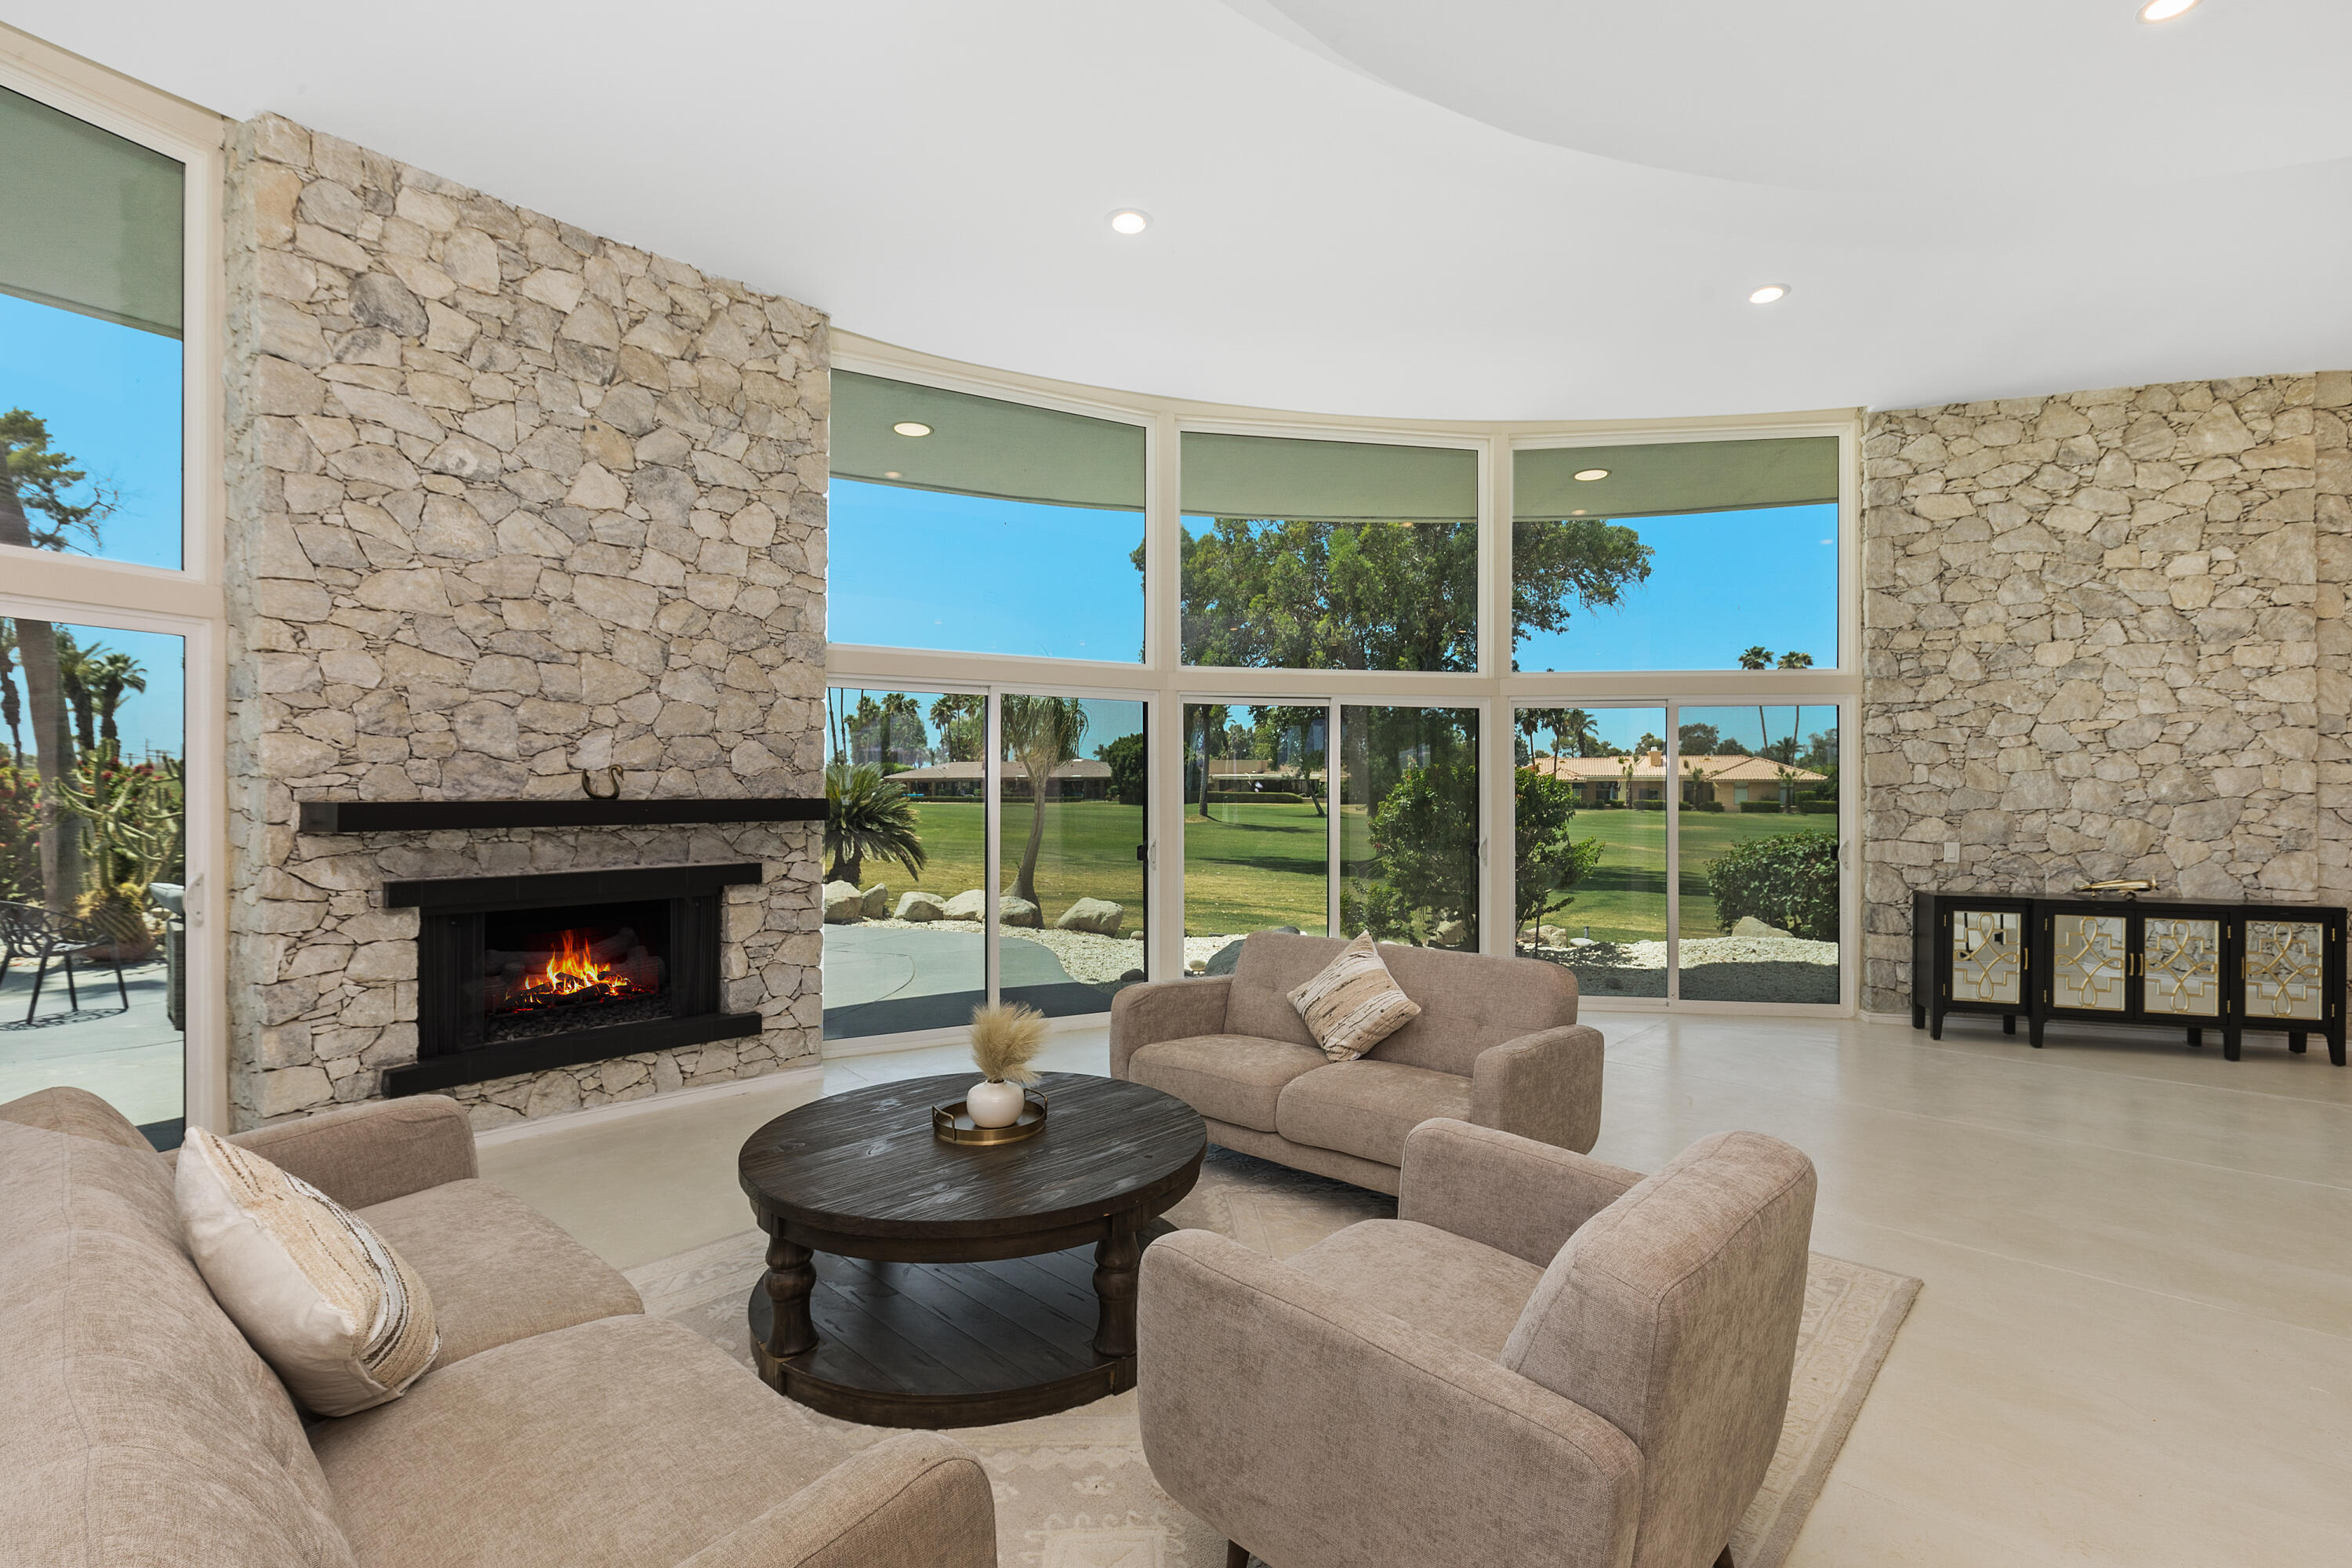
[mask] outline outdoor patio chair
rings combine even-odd
[[[71,1011],[79,1012],[79,999],[74,973],[74,959],[88,956],[97,948],[106,947],[124,1012],[129,1010],[128,992],[115,940],[89,921],[78,917],[60,915],[35,905],[0,901],[0,984],[4,984],[11,965],[18,960],[36,961],[37,965],[25,1022],[31,1023],[51,961],[62,961]]]

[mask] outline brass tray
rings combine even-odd
[[[1047,1096],[1034,1086],[1024,1089],[1024,1105],[1016,1122],[1003,1127],[983,1128],[975,1125],[969,1116],[965,1100],[960,1099],[933,1108],[931,1113],[934,1136],[940,1141],[960,1144],[986,1145],[1010,1143],[1033,1137],[1043,1130],[1049,1110]]]

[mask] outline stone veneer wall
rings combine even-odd
[[[240,1126],[379,1094],[381,1069],[415,1058],[415,911],[381,907],[384,880],[713,860],[764,861],[765,886],[730,889],[724,969],[727,1006],[765,1016],[761,1036],[467,1087],[478,1126],[776,1069],[816,1055],[821,1029],[817,835],[813,826],[301,837],[291,826],[298,799],[577,798],[579,769],[619,766],[627,795],[805,795],[820,788],[827,326],[819,312],[622,246],[272,116],[239,127],[229,163],[229,531],[232,1096]]]
[[[2352,570],[2351,373],[2126,388],[1870,415],[1864,442],[1865,1010],[1897,1011],[1908,1006],[1912,890],[2043,892],[2107,878],[2147,877],[2167,895],[2287,902],[2352,900],[2352,752],[2346,748],[2352,647],[2341,613]]]

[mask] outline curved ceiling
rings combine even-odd
[[[2352,58],[2352,7],[2338,0],[2213,0],[2162,26],[2137,23],[2138,0],[1785,0],[1764,4],[1627,4],[1607,0],[1245,0],[1278,14],[1339,60],[1468,117],[1539,142],[1653,167],[1771,184],[1882,194],[1928,180],[1996,195],[2029,189],[2055,195],[2275,168],[2352,155],[2344,73]]]
[[[1405,418],[1631,418],[1924,403],[2352,364],[2352,156],[2312,73],[2352,64],[2333,0],[2208,0],[2171,34],[2133,22],[2130,0],[1979,0],[1970,7],[1823,0],[1420,6],[1396,0],[1058,1],[577,0],[564,7],[412,0],[394,9],[269,0],[16,0],[11,20],[36,35],[236,118],[270,110],[544,212],[827,310],[842,329],[957,359],[1100,385],[1260,406]],[[1106,215],[1130,205],[1154,215],[1143,236],[1112,235]],[[1794,289],[1768,309],[1744,302],[1765,281]],[[1970,18],[1938,36],[1927,13]]]

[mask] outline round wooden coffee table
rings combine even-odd
[[[740,1155],[740,1182],[769,1239],[768,1271],[750,1299],[751,1339],[761,1376],[785,1395],[840,1418],[883,1426],[946,1427],[1018,1420],[1072,1407],[1134,1386],[1137,1279],[1143,1247],[1173,1228],[1157,1217],[1194,1186],[1207,1142],[1202,1117],[1181,1100],[1142,1085],[1080,1074],[1045,1074],[1051,1109],[1045,1131],[1024,1142],[995,1145],[946,1144],[932,1134],[930,1107],[960,1098],[977,1079],[970,1070],[828,1096],[769,1122],[750,1136]]]

